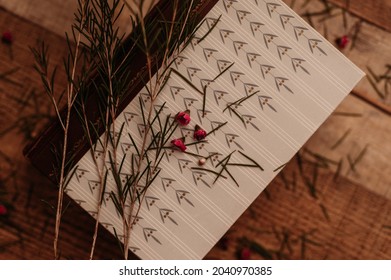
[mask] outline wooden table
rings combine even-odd
[[[322,1],[286,0],[287,4],[301,14],[331,41],[346,34],[352,39],[349,45],[341,51],[368,73],[369,78],[363,80],[295,157],[209,253],[206,259],[232,259],[246,257],[249,248],[250,258],[297,259],[391,259],[391,253],[391,118],[391,97],[388,93],[388,82],[387,63],[391,64],[391,55],[389,48],[391,41],[391,1],[382,0],[368,1],[358,0],[354,1],[334,0]],[[15,39],[12,45],[0,43],[0,204],[5,204],[8,210],[6,215],[0,216],[0,259],[53,259],[52,241],[55,215],[53,208],[56,202],[56,187],[38,173],[22,156],[22,148],[43,127],[52,111],[44,94],[38,76],[32,68],[33,58],[28,46],[34,46],[42,39],[51,47],[51,65],[62,65],[62,58],[66,53],[64,31],[69,30],[76,1],[53,1],[0,0],[0,32],[10,31]],[[88,259],[94,223],[93,219],[74,203],[70,202],[64,217],[61,232],[61,257],[65,259]],[[121,257],[115,238],[101,229],[95,257],[99,259],[116,259]],[[65,86],[65,74],[59,70],[55,85],[60,88]]]

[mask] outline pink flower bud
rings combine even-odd
[[[0,216],[2,216],[6,215],[8,211],[7,210],[7,209],[4,205],[0,204]]]
[[[2,42],[6,44],[10,44],[9,45],[13,43],[13,37],[11,33],[12,32],[7,31],[3,33],[1,39]]]
[[[206,138],[207,134],[207,132],[201,128],[197,125],[196,125],[194,133],[194,135],[193,135],[196,140],[200,141]]]
[[[175,139],[171,141],[171,144],[176,147],[180,149],[183,153],[187,148],[182,140],[183,139]]]
[[[183,112],[179,112],[176,117],[176,121],[181,125],[188,125],[190,123],[191,119],[189,113],[189,111],[185,111]]]

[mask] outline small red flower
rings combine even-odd
[[[196,125],[193,137],[198,141],[200,141],[206,138],[207,134],[207,132],[197,125]]]
[[[251,256],[251,250],[249,248],[245,247],[241,249],[239,257],[240,260],[249,260]]]
[[[346,35],[343,36],[338,38],[337,37],[336,42],[337,46],[341,49],[343,49],[347,46],[350,41],[349,37]]]
[[[0,204],[0,216],[2,216],[6,215],[8,211],[7,210],[7,209],[4,205]]]
[[[3,33],[1,39],[1,40],[3,43],[11,45],[13,42],[13,37],[11,33],[12,32],[7,31]]]
[[[188,125],[190,122],[191,120],[188,109],[187,111],[181,112],[178,113],[176,117],[176,121],[181,125]]]
[[[175,139],[171,141],[171,144],[176,147],[180,149],[183,153],[187,148],[184,143],[182,139]]]

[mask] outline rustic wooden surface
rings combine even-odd
[[[293,159],[260,197],[250,207],[206,257],[208,259],[233,259],[239,257],[244,248],[250,248],[252,258],[315,259],[391,259],[391,165],[388,158],[391,154],[390,98],[381,98],[365,79],[355,90],[355,94],[348,97],[308,142],[298,156]],[[53,258],[52,241],[54,225],[54,212],[51,207],[56,201],[56,189],[23,158],[21,151],[28,139],[36,134],[47,120],[43,117],[35,121],[33,116],[47,114],[48,104],[40,85],[39,78],[32,68],[33,60],[28,46],[34,46],[40,40],[45,40],[52,51],[52,65],[62,65],[61,59],[66,53],[63,34],[72,20],[74,1],[34,1],[34,6],[28,1],[0,0],[0,33],[10,30],[15,39],[11,47],[0,43],[0,169],[0,204],[6,203],[8,214],[0,217],[0,259],[49,259]],[[356,23],[362,21],[353,49],[347,48],[342,51],[364,70],[369,66],[376,73],[382,74],[387,63],[391,63],[391,55],[388,50],[391,40],[389,10],[391,5],[390,1],[350,1],[349,8],[354,15],[347,14],[348,27],[344,28],[342,10],[334,10],[338,15],[319,22],[319,17],[310,17],[315,27],[331,41],[345,34],[349,34]],[[61,238],[61,257],[65,259],[87,259],[94,222],[87,213],[71,202],[64,217]],[[116,239],[102,229],[96,253],[96,259],[121,258]],[[301,14],[322,11],[325,5],[320,1],[285,1]],[[56,82],[59,88],[64,86],[64,73],[60,71]],[[344,0],[330,0],[327,2],[345,5]],[[7,127],[16,127],[6,133],[1,133]]]
[[[330,3],[336,4],[341,7],[347,8],[352,13],[376,25],[380,28],[391,32],[391,21],[390,17],[391,11],[391,2],[388,0],[364,1],[343,0],[329,0]]]

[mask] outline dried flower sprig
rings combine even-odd
[[[63,149],[60,153],[60,164],[58,180],[58,187],[59,187],[57,204],[56,217],[55,233],[53,245],[55,259],[59,258],[59,252],[58,243],[60,232],[61,219],[63,211],[63,200],[66,183],[69,182],[69,172],[67,168],[68,163],[66,162],[68,150],[68,136],[70,128],[70,117],[74,102],[75,102],[79,92],[75,82],[76,71],[80,57],[79,58],[79,53],[81,45],[81,32],[74,33],[75,47],[73,48],[69,45],[69,55],[67,60],[65,63],[68,76],[68,83],[66,91],[66,99],[67,107],[65,116],[61,116],[59,112],[59,105],[55,98],[54,78],[56,73],[56,68],[50,74],[48,67],[48,50],[43,42],[40,49],[32,49],[32,51],[36,61],[35,68],[40,75],[46,92],[51,99],[57,114],[58,119],[61,124],[64,133],[63,142]],[[82,20],[79,21],[78,29],[81,30],[87,11],[87,6],[83,1],[79,1],[79,15]]]
[[[11,32],[10,31],[7,31],[3,32],[3,33],[1,37],[1,41],[5,44],[10,45],[13,43],[14,39],[14,38]]]

